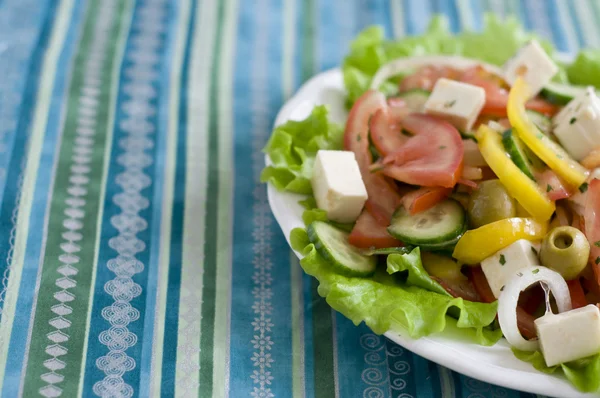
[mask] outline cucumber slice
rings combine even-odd
[[[364,250],[362,252],[363,254],[368,256],[377,255],[386,255],[398,253],[401,254],[407,254],[411,252],[413,248],[414,247],[407,246],[403,247],[398,247],[380,248],[376,249]]]
[[[317,251],[334,266],[337,272],[344,275],[352,277],[356,276],[363,277],[372,275],[375,271],[376,267],[376,257],[370,257],[365,255],[357,248],[348,243],[348,238],[349,234],[325,222],[319,221],[315,221],[307,227],[307,232],[310,242],[314,244]]]
[[[388,228],[388,231],[391,235],[405,243],[418,246],[429,249],[443,249],[448,243],[453,241],[465,231],[466,225],[465,211],[459,203],[452,199],[448,199],[423,212],[411,216],[402,205],[393,216],[391,224]]]
[[[526,110],[526,112],[531,121],[545,134],[548,135],[552,130],[552,123],[551,119],[544,115],[538,112],[531,110]]]
[[[513,134],[512,129],[507,129],[502,135],[502,142],[504,147],[514,164],[526,175],[535,182],[534,169],[529,158],[528,157],[526,152],[527,148],[515,134]]]
[[[416,112],[424,112],[424,106],[430,94],[428,91],[420,89],[414,89],[397,95],[397,97],[403,99],[406,103],[408,108]]]
[[[557,83],[550,82],[544,87],[541,92],[542,96],[546,98],[550,102],[560,105],[565,105],[577,96],[585,92],[586,88],[585,86],[578,86],[568,85]]]

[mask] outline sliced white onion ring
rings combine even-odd
[[[560,274],[548,268],[541,266],[527,267],[522,269],[508,281],[498,299],[498,317],[501,329],[509,344],[518,349],[524,351],[534,351],[538,349],[539,344],[538,340],[526,340],[521,334],[517,325],[517,306],[520,293],[532,285],[538,282],[542,282],[546,284],[554,296],[559,312],[564,312],[572,309],[572,305],[568,287],[566,282]]]
[[[502,70],[496,66],[492,65],[473,59],[457,56],[433,55],[426,55],[422,56],[417,56],[401,58],[393,60],[380,67],[373,78],[370,88],[377,90],[381,84],[390,78],[414,68],[418,68],[425,65],[446,66],[453,67],[459,69],[465,69],[473,66],[480,65],[486,70],[499,76],[503,76]]]

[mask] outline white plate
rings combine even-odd
[[[455,330],[447,330],[442,333],[415,340],[395,332],[386,332],[385,336],[400,345],[419,355],[465,375],[487,382],[522,391],[556,397],[592,397],[597,395],[583,394],[573,388],[569,382],[561,376],[550,376],[536,370],[529,364],[515,358],[504,338],[493,347],[485,347],[474,344],[463,337]],[[315,105],[324,104],[329,106],[331,120],[343,124],[348,116],[344,106],[345,95],[341,69],[333,69],[315,76],[302,86],[295,96],[284,105],[276,118],[275,126],[290,120],[301,120],[307,116]],[[273,213],[289,243],[290,231],[294,228],[304,226],[301,217],[303,210],[298,202],[303,196],[278,191],[269,183],[268,190],[268,199]],[[300,253],[296,252],[297,257],[301,258]],[[266,163],[271,163],[267,156]]]

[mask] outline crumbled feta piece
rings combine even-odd
[[[535,320],[535,324],[542,352],[547,365],[552,366],[597,354],[600,350],[600,309],[596,306],[591,304],[584,307],[557,314],[549,313]]]
[[[483,88],[468,84],[444,78],[440,78],[436,83],[431,94],[426,102],[424,107],[426,113],[432,114],[446,119],[461,131],[466,131],[470,130],[485,103],[485,92]]]
[[[577,160],[581,160],[593,149],[600,146],[600,100],[592,87],[588,87],[585,92],[576,97],[567,104],[553,119],[554,129],[554,133],[561,144],[570,155]]]
[[[536,96],[558,71],[558,67],[546,53],[536,40],[532,40],[524,46],[510,59],[503,66],[505,80],[510,84],[513,85],[519,76],[522,76],[530,89],[530,97]]]
[[[346,223],[355,221],[358,217],[368,196],[354,153],[350,151],[319,150],[316,157],[313,175],[311,182],[315,199],[319,208],[325,210],[329,220]]]
[[[539,249],[539,245],[524,239],[521,239],[492,255],[481,262],[481,266],[490,287],[495,297],[498,298],[504,286],[512,276],[524,268],[536,266],[540,263],[538,257]]]

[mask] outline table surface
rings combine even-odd
[[[507,397],[530,396],[467,378],[420,358],[333,312],[316,293],[315,282],[303,275],[268,207],[265,187],[257,181],[263,162],[262,149],[280,105],[311,75],[340,64],[352,38],[368,24],[382,24],[390,37],[422,33],[432,13],[446,13],[452,29],[481,28],[483,11],[515,16],[566,52],[599,45],[600,4],[595,0],[506,0],[389,0],[244,0],[0,0],[0,358],[0,392],[3,397],[105,396],[298,397]]]

